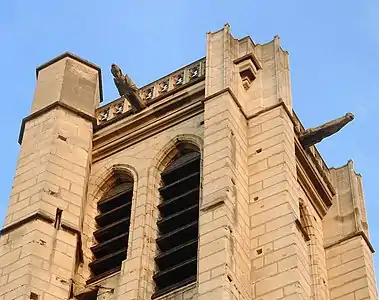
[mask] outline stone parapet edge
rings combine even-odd
[[[361,236],[365,241],[367,245],[372,253],[375,253],[375,250],[366,234],[362,231],[356,231],[358,232],[354,232],[338,240],[327,245],[324,245],[324,249],[328,249],[333,247],[346,241],[355,237]]]

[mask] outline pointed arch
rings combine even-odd
[[[116,181],[132,181],[135,185],[138,181],[138,174],[135,168],[129,164],[121,163],[114,163],[114,160],[113,163],[109,163],[101,169],[101,174],[99,170],[99,172],[91,175],[89,179],[89,187],[88,194],[92,196],[97,201],[114,185]]]
[[[203,141],[201,137],[193,134],[180,134],[173,138],[162,147],[152,160],[152,162],[148,170],[148,184],[149,188],[147,198],[147,206],[150,207],[153,218],[147,220],[145,235],[155,242],[159,235],[159,231],[157,223],[159,215],[158,205],[161,203],[161,196],[159,190],[162,186],[162,181],[161,174],[179,154],[192,151],[198,152],[200,155],[200,163],[202,167],[203,145]],[[142,261],[143,269],[146,270],[145,275],[145,279],[140,282],[144,286],[140,288],[145,291],[144,299],[149,299],[153,296],[151,291],[154,291],[156,286],[152,276],[157,270],[154,263],[156,257],[158,253],[158,249],[156,243],[148,243],[145,250],[148,255],[148,259]],[[203,170],[201,166],[199,170]]]
[[[151,168],[155,169],[159,172],[163,171],[177,154],[181,151],[198,151],[201,155],[203,152],[203,140],[199,136],[192,134],[182,134],[178,135],[169,141],[157,154],[153,160],[153,164]]]
[[[85,223],[92,233],[86,232],[86,240],[93,246],[89,249],[92,255],[88,262],[88,266],[91,271],[91,276],[87,283],[90,283],[117,272],[121,270],[122,263],[127,257],[130,250],[130,240],[129,236],[132,218],[132,206],[135,198],[137,187],[138,175],[134,167],[124,163],[118,163],[113,160],[101,168],[98,172],[91,175],[89,179],[88,202],[86,207]]]

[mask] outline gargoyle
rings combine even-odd
[[[138,89],[132,80],[128,75],[122,73],[121,69],[115,64],[111,64],[111,72],[114,78],[114,82],[119,92],[120,96],[124,97],[128,100],[132,107],[134,112],[138,112],[145,108],[146,106],[144,102],[141,98],[138,93]]]
[[[339,118],[328,122],[320,126],[315,128],[311,128],[306,130],[299,135],[299,140],[303,147],[307,148],[321,141],[325,138],[332,135],[337,132],[354,119],[354,115],[352,113],[348,113],[344,116]]]

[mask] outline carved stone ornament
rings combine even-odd
[[[168,91],[169,86],[169,82],[167,80],[162,82],[161,82],[159,86],[160,88],[159,93],[163,93]]]
[[[154,97],[153,96],[154,87],[152,87],[147,89],[146,89],[143,94],[143,99],[146,101],[150,100]]]
[[[308,129],[303,132],[299,134],[299,140],[303,147],[307,148],[321,141],[325,138],[334,134],[337,132],[354,119],[354,115],[351,113],[347,113],[346,115],[337,119],[328,122],[318,127]]]
[[[104,111],[100,113],[99,118],[100,121],[103,122],[108,120],[109,114],[109,109],[108,109],[104,110]]]
[[[250,88],[252,82],[256,79],[258,70],[262,68],[261,67],[254,53],[250,53],[248,54],[243,56],[235,60],[234,63],[238,66],[240,75],[244,89],[247,90]]]
[[[117,65],[113,64],[111,66],[111,72],[114,78],[114,82],[119,92],[120,96],[124,97],[128,100],[132,107],[134,112],[138,112],[145,108],[146,105],[139,95],[138,89],[132,80],[128,75],[122,73],[121,69]]]
[[[189,69],[189,72],[190,80],[194,79],[198,77],[199,77],[199,72],[200,66],[198,65],[194,66],[193,68]]]
[[[121,102],[119,103],[118,104],[114,106],[114,114],[121,114],[123,112],[124,104]]]
[[[178,86],[183,84],[184,80],[184,76],[183,72],[181,72],[173,76],[174,84],[174,86]]]

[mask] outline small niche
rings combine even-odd
[[[261,255],[263,253],[263,249],[261,248],[260,248],[256,250],[257,255]]]
[[[67,141],[67,137],[64,136],[60,134],[58,134],[58,139],[59,139],[66,142]]]
[[[30,295],[30,299],[34,300],[38,300],[39,298],[38,294],[37,294],[33,292],[31,292]]]
[[[257,196],[253,198],[254,201],[258,201],[259,199],[259,197]]]
[[[262,148],[260,148],[256,150],[256,153],[261,153],[262,152]]]
[[[48,192],[47,190],[48,195],[56,196],[58,193],[53,191],[49,189]]]
[[[56,216],[54,226],[54,228],[58,229],[60,228],[62,215],[63,210],[59,208],[57,208],[56,211]]]

